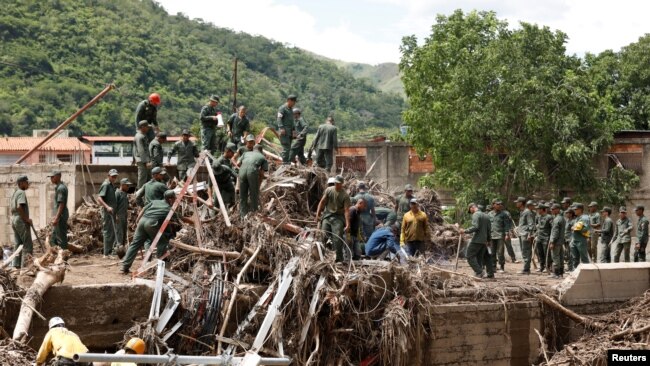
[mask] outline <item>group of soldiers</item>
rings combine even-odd
[[[623,206],[619,208],[619,219],[614,223],[611,217],[612,209],[606,206],[599,210],[597,202],[591,202],[587,207],[587,213],[582,203],[573,203],[570,197],[563,198],[560,203],[541,201],[537,203],[519,196],[514,203],[519,211],[519,221],[517,226],[501,200],[493,200],[490,212],[484,213],[483,208],[476,204],[470,204],[468,209],[472,216],[471,226],[462,232],[473,234],[466,250],[466,257],[477,277],[493,278],[498,263],[498,272],[505,272],[505,253],[506,249],[514,264],[516,261],[511,239],[517,237],[520,243],[523,260],[523,268],[518,274],[530,274],[534,254],[537,259],[537,271],[541,273],[548,271],[551,278],[560,279],[566,271],[572,271],[581,263],[608,263],[612,261],[611,252],[614,247],[614,262],[619,262],[622,252],[626,263],[630,261],[632,223],[627,216],[627,209]],[[638,204],[634,210],[637,217],[636,232],[637,241],[634,248],[634,261],[645,262],[645,254],[648,241],[648,220],[644,215],[644,206]]]
[[[341,175],[328,179],[328,187],[325,191],[319,203],[316,214],[316,220],[319,224],[319,228],[324,234],[326,246],[334,249],[336,254],[335,262],[341,262],[360,259],[362,253],[371,258],[379,259],[383,258],[391,253],[400,259],[403,264],[409,256],[417,256],[424,253],[426,243],[430,240],[429,225],[429,220],[425,212],[421,210],[417,201],[413,194],[413,187],[409,184],[405,186],[404,193],[395,198],[395,205],[391,208],[381,208],[375,206],[375,199],[364,182],[359,182],[357,186],[357,194],[351,198],[349,193],[343,187],[344,180]]]

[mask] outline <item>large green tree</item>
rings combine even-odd
[[[434,181],[459,193],[460,201],[487,199],[496,195],[510,198],[519,194],[531,194],[545,188],[557,193],[562,187],[587,193],[600,186],[592,160],[611,143],[614,131],[628,126],[625,120],[616,118],[605,93],[600,93],[594,86],[594,76],[580,59],[565,53],[566,34],[523,22],[513,30],[493,12],[470,12],[466,14],[459,10],[449,16],[438,16],[429,37],[419,46],[414,36],[404,38],[401,50],[403,55],[400,65],[409,105],[404,114],[405,121],[410,127],[409,138],[419,150],[432,154],[436,168]]]

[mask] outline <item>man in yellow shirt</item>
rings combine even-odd
[[[427,214],[420,210],[416,199],[412,198],[409,203],[410,205],[410,211],[404,214],[401,227],[400,244],[405,247],[406,252],[410,256],[416,256],[419,254],[424,254],[424,243],[429,240],[430,235],[429,232],[428,219]]]
[[[65,328],[65,322],[59,317],[52,317],[49,322],[49,330],[45,337],[37,355],[36,364],[38,366],[44,365],[50,353],[52,353],[56,360],[55,366],[80,366],[86,366],[90,364],[86,363],[73,362],[73,355],[88,352],[87,347],[83,344],[75,333]]]

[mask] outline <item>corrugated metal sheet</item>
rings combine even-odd
[[[77,150],[90,151],[90,146],[81,142],[76,138],[54,138],[41,147],[38,151],[73,151]],[[0,151],[28,151],[39,143],[43,138],[26,137],[2,137],[0,140]]]

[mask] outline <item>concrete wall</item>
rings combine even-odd
[[[430,326],[429,338],[421,346],[424,353],[424,364],[433,365],[529,365],[538,358],[539,341],[534,329],[544,332],[540,304],[536,301],[522,301],[494,304],[485,303],[437,305],[432,315],[434,322]],[[419,352],[413,349],[413,353]]]
[[[650,287],[650,262],[641,262],[639,263],[583,264],[558,286],[562,304],[569,306],[626,301],[631,298],[643,295]]]
[[[40,312],[48,319],[54,316],[59,316],[63,318],[68,328],[75,332],[86,346],[92,350],[102,351],[106,349],[110,349],[123,340],[124,334],[136,321],[144,321],[148,318],[153,291],[151,287],[144,285],[122,284],[74,286],[61,285],[50,288],[45,294]],[[47,330],[47,321],[44,321],[34,315],[30,334],[34,337],[29,344],[38,349]]]

